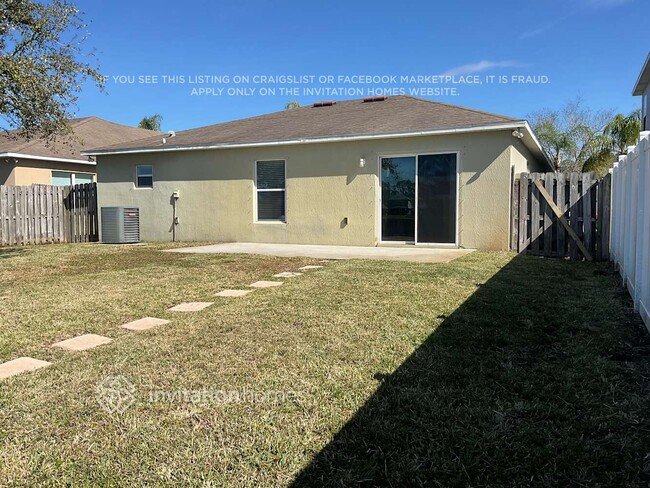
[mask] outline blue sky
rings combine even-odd
[[[579,95],[589,107],[629,112],[641,104],[639,99],[631,96],[632,88],[650,47],[644,32],[648,0],[549,0],[533,2],[491,1],[423,1],[419,2],[341,1],[313,2],[253,0],[198,2],[80,0],[76,3],[90,22],[88,46],[95,48],[102,73],[108,77],[105,94],[87,85],[79,100],[79,116],[93,115],[133,126],[145,115],[162,113],[164,130],[181,130],[279,110],[292,98],[304,104],[324,99],[359,98],[354,96],[322,96],[306,94],[305,88],[411,89],[416,88],[456,88],[456,95],[442,93],[426,98],[519,117],[542,108],[554,108]],[[250,82],[255,75],[315,76],[315,83],[299,85]],[[401,76],[455,74],[455,84],[432,83],[413,85],[400,83]],[[338,77],[355,75],[396,76],[398,83],[353,85],[338,81]],[[229,83],[190,83],[199,75],[230,76]],[[225,90],[219,95],[191,93],[197,88]],[[163,76],[184,76],[184,83],[163,83]],[[227,88],[249,89],[246,95],[228,96]],[[233,76],[249,76],[249,83],[233,84]],[[335,83],[318,83],[318,76],[335,76]],[[512,84],[512,76],[530,76],[525,83]],[[280,89],[298,88],[298,96],[278,93]],[[134,83],[116,82],[114,76],[125,76]],[[478,75],[483,84],[468,84],[472,77]],[[260,89],[275,90],[275,94],[260,95]],[[496,83],[500,76],[507,76],[508,83]],[[488,84],[486,76],[496,76]]]

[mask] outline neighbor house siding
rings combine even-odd
[[[79,164],[45,160],[40,160],[25,158],[14,159],[8,157],[9,161],[3,159],[0,163],[0,184],[22,186],[26,186],[34,184],[39,184],[48,185],[52,184],[52,171],[62,171],[80,173],[85,173],[95,175],[96,169],[94,165]]]
[[[324,143],[232,149],[98,156],[99,206],[136,206],[140,208],[142,239],[148,241],[171,241],[172,211],[170,195],[179,190],[177,240],[237,241],[316,244],[376,245],[379,234],[379,157],[383,155],[459,152],[459,200],[458,227],[459,245],[466,248],[507,249],[509,240],[510,175],[513,164],[529,163],[530,154],[519,149],[520,142],[513,138],[510,130],[457,135],[420,137],[337,143]],[[256,223],[254,217],[254,184],[255,160],[285,159],[286,163],[286,223]],[[139,164],[152,164],[154,169],[154,189],[134,189],[135,166]],[[360,157],[366,160],[365,168],[359,166]],[[513,144],[517,155],[513,157]],[[348,224],[342,222],[347,216]]]

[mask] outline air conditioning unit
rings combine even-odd
[[[139,208],[123,207],[101,207],[101,219],[102,243],[121,244],[136,243],[140,242]]]

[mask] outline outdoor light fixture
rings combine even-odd
[[[360,158],[359,163],[360,168],[366,167],[365,166],[366,162],[365,158]]]
[[[516,129],[512,132],[512,136],[519,139],[523,139],[524,135],[524,134],[520,128]]]

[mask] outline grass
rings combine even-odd
[[[608,265],[522,257],[506,253],[475,253],[445,265],[371,261],[341,261],[286,281],[283,287],[260,290],[240,299],[217,299],[213,293],[315,263],[315,259],[162,253],[159,246],[61,245],[0,250],[0,361],[27,355],[54,362],[52,367],[0,382],[0,486],[59,485],[323,486],[647,486],[650,469],[643,460],[650,451],[650,341]],[[135,403],[122,414],[108,414],[97,404],[97,386],[110,375],[122,375],[135,385]],[[241,402],[195,401],[151,401],[151,391],[202,391],[296,393],[269,401],[247,397]],[[54,341],[88,332],[111,336],[115,343],[76,355],[49,347]],[[119,324],[148,315],[173,320],[170,325],[135,334],[116,328]],[[194,314],[172,314],[165,309],[182,301],[217,301],[213,307]]]

